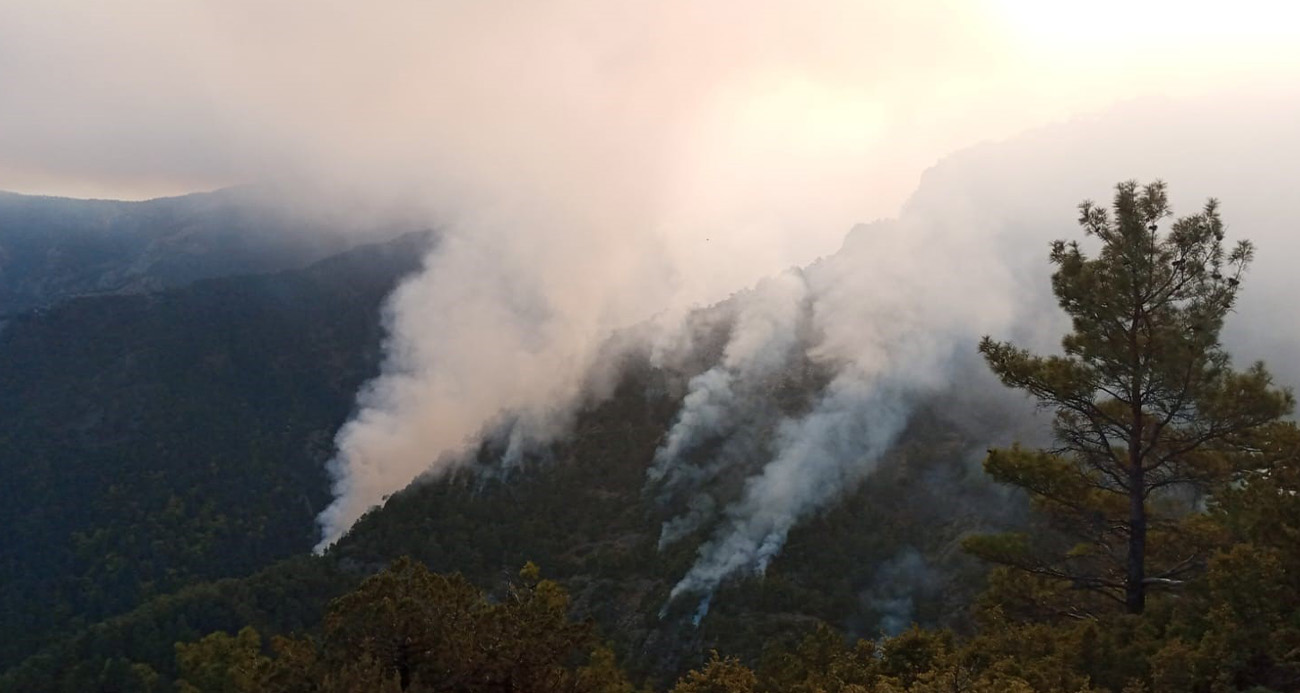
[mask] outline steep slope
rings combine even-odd
[[[376,371],[380,339],[379,306],[399,278],[415,268],[429,236],[421,234],[351,251],[299,271],[207,280],[169,293],[78,298],[46,311],[19,316],[0,335],[0,521],[7,533],[0,552],[0,663],[11,663],[32,652],[54,631],[95,621],[197,580],[246,574],[277,559],[311,547],[314,515],[328,498],[323,466],[330,453],[330,438],[348,412],[356,388]]]
[[[674,676],[711,646],[755,657],[764,643],[791,637],[821,621],[864,635],[897,630],[913,620],[961,626],[964,606],[979,588],[981,568],[955,548],[965,532],[1017,522],[1018,503],[994,490],[978,470],[979,453],[994,439],[1010,440],[1026,412],[1005,402],[969,344],[942,343],[926,386],[907,392],[906,414],[855,405],[836,414],[842,426],[815,483],[823,489],[781,518],[783,551],[674,598],[676,586],[741,518],[730,511],[743,503],[798,423],[818,417],[842,380],[843,362],[818,357],[829,327],[811,319],[813,289],[854,301],[859,257],[880,252],[887,225],[858,229],[840,255],[696,313],[680,353],[654,355],[646,335],[623,334],[608,347],[613,389],[600,388],[574,415],[567,433],[514,464],[505,453],[512,433],[510,418],[456,474],[418,481],[363,518],[327,557],[275,568],[231,589],[186,590],[66,639],[14,672],[24,682],[76,668],[91,678],[65,682],[69,691],[92,685],[98,662],[141,662],[165,674],[171,664],[163,643],[252,622],[272,633],[313,623],[332,591],[408,554],[441,571],[459,571],[490,588],[532,559],[573,591],[580,615],[596,618],[637,672],[652,677]],[[61,382],[58,406],[39,418],[84,423],[86,443],[111,446],[116,430],[136,430],[117,452],[124,459],[144,446],[166,455],[201,447],[223,460],[219,467],[137,483],[127,494],[90,473],[86,485],[49,486],[56,474],[30,474],[24,493],[61,499],[66,506],[23,528],[27,536],[44,537],[38,527],[70,519],[77,526],[59,529],[71,538],[47,574],[75,576],[42,600],[66,608],[61,622],[41,615],[46,632],[60,624],[65,633],[197,579],[245,574],[306,545],[313,510],[322,505],[321,469],[358,377],[341,381],[308,336],[339,318],[327,301],[288,328],[226,321],[223,299],[177,307],[155,297],[120,297],[141,312],[187,328],[145,353],[158,379],[143,379],[134,370],[139,349],[130,342],[101,352],[51,354],[35,371],[66,361],[87,369]],[[720,368],[732,394],[728,424],[701,429],[668,460],[661,454]],[[31,325],[83,324],[88,317],[67,312],[92,304],[82,301],[15,324],[9,338],[21,355],[43,350],[19,344]],[[76,382],[96,379],[101,371],[124,374],[104,389],[121,402],[111,409],[77,407]],[[134,543],[135,530],[112,533],[104,541],[88,527],[135,512],[129,528],[156,522],[191,522]],[[67,500],[106,484],[109,503],[97,520]],[[174,295],[220,296],[249,290],[246,280],[202,283]],[[257,502],[265,485],[274,505],[252,521],[224,509]],[[292,376],[263,372],[245,381],[246,362],[269,356]],[[880,449],[856,444],[878,415],[887,418]],[[287,465],[291,441],[312,445],[301,466]],[[152,397],[172,392],[164,409],[130,417]],[[302,418],[325,422],[324,407],[332,401],[332,422],[294,434]],[[131,512],[131,501],[141,487],[155,490],[157,499]],[[256,541],[274,534],[285,552],[260,552]],[[320,588],[294,591],[295,571]],[[768,330],[769,309],[790,319]],[[231,502],[206,503],[209,494],[240,495]],[[866,313],[851,328],[892,316]],[[188,560],[205,568],[168,576]],[[231,379],[206,380],[201,375],[213,367]],[[357,358],[340,343],[335,362]],[[266,591],[297,595],[282,605]],[[835,335],[848,347],[859,329]],[[197,558],[167,553],[198,549]],[[128,545],[129,560],[112,552]],[[221,340],[215,354],[204,339]],[[21,514],[41,517],[29,504]]]
[[[1005,436],[1025,411],[994,395],[981,403],[956,390],[939,394],[919,407],[911,423],[865,483],[794,529],[785,552],[771,563],[764,575],[741,574],[724,583],[703,620],[697,599],[670,600],[669,592],[725,517],[715,516],[676,542],[660,547],[662,525],[688,509],[689,499],[664,497],[646,477],[679,409],[681,390],[710,363],[705,357],[687,372],[652,365],[644,354],[630,354],[623,363],[621,381],[612,396],[583,410],[568,438],[530,458],[521,468],[500,469],[500,449],[489,443],[482,448],[476,463],[444,480],[417,482],[362,519],[329,555],[346,571],[371,572],[399,555],[412,555],[439,571],[461,571],[484,586],[496,584],[531,559],[573,592],[579,614],[597,619],[639,673],[659,677],[698,663],[710,647],[757,657],[764,644],[793,637],[821,621],[863,636],[895,631],[912,622],[962,626],[963,608],[980,588],[982,569],[957,549],[957,540],[967,532],[1019,523],[1020,503],[992,486],[977,468],[988,436]],[[791,413],[808,407],[825,385],[824,375],[813,366],[790,369],[775,386]],[[720,507],[740,496],[763,457],[719,475],[706,486]],[[971,404],[984,405],[983,413],[971,413]]]
[[[982,569],[955,547],[959,537],[972,530],[1017,523],[1020,505],[987,483],[976,464],[988,431],[1003,430],[1022,413],[995,397],[972,413],[973,400],[956,388],[927,402],[866,484],[795,529],[784,552],[761,577],[743,574],[725,583],[701,622],[695,600],[669,601],[669,592],[709,535],[710,524],[663,550],[658,547],[662,524],[685,509],[681,500],[665,499],[647,486],[647,471],[680,406],[680,392],[717,358],[726,331],[701,339],[696,356],[679,369],[652,364],[643,352],[624,353],[613,393],[578,413],[572,435],[510,469],[500,468],[500,447],[486,443],[475,460],[453,476],[414,484],[365,517],[343,541],[323,558],[293,559],[243,580],[185,589],[71,637],[10,673],[12,682],[56,681],[66,691],[96,686],[104,672],[142,662],[166,676],[172,671],[169,643],[251,624],[268,634],[312,627],[327,601],[398,556],[411,555],[440,571],[458,571],[493,589],[531,559],[574,593],[577,616],[594,618],[638,676],[664,681],[695,664],[711,646],[755,658],[767,643],[792,639],[821,621],[866,636],[895,631],[911,622],[963,626],[964,606],[979,589]],[[826,381],[824,372],[810,367],[790,369],[774,386],[791,412],[807,407]],[[738,470],[714,480],[709,489],[722,503],[741,494],[749,470]]]

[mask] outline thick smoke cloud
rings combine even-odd
[[[306,191],[299,205],[339,190],[403,204],[405,218],[425,218],[442,232],[422,271],[394,293],[384,314],[389,336],[383,374],[358,395],[357,415],[339,432],[332,470],[337,500],[321,516],[324,548],[368,509],[421,475],[447,470],[487,431],[508,427],[505,463],[562,432],[609,333],[659,314],[668,325],[688,309],[834,251],[844,230],[863,220],[898,217],[854,232],[841,254],[803,271],[803,303],[814,337],[792,351],[833,371],[832,384],[806,415],[772,418],[771,455],[734,504],[697,510],[723,518],[681,590],[707,590],[731,572],[763,569],[794,522],[863,478],[905,420],[911,400],[943,385],[949,362],[985,330],[1050,345],[1059,327],[1025,305],[1046,292],[1044,242],[1074,234],[1072,209],[1081,196],[1104,197],[1118,179],[1166,177],[1184,213],[1210,194],[1222,197],[1227,221],[1262,248],[1239,313],[1258,324],[1289,309],[1295,240],[1281,225],[1295,218],[1296,94],[1267,87],[1294,85],[1300,51],[1262,4],[1221,19],[1217,8],[1179,6],[1137,28],[1129,2],[1084,7],[1088,22],[1043,10],[1049,3],[880,1],[663,3],[634,0],[323,2],[305,3],[48,0],[0,5],[0,186],[48,192],[110,189],[130,193],[269,180]],[[680,452],[752,420],[732,402],[767,362],[741,360],[695,384],[695,396],[659,465],[666,479],[690,476]],[[1165,104],[1144,102],[1097,120],[1042,130],[1004,145],[972,149],[931,170],[905,210],[898,211],[924,167],[952,150],[1155,90],[1208,98]],[[1245,357],[1287,355],[1299,328],[1273,318],[1270,330],[1235,331],[1231,342]],[[782,334],[756,330],[734,353],[783,354]],[[1257,86],[1251,94],[1221,94],[1233,82]],[[1289,378],[1300,373],[1291,358],[1277,368]],[[1162,32],[1184,24],[1196,30],[1178,38]],[[1202,26],[1238,28],[1219,36]]]
[[[322,549],[337,539],[360,515],[421,474],[435,474],[458,462],[485,431],[513,421],[506,463],[563,432],[603,340],[612,332],[660,314],[676,315],[789,266],[832,252],[843,229],[872,210],[872,181],[892,187],[866,153],[875,146],[873,90],[916,104],[939,94],[892,86],[899,73],[931,71],[937,60],[966,75],[972,68],[954,52],[957,46],[978,47],[983,39],[949,22],[966,11],[941,19],[901,3],[838,6],[846,25],[829,24],[813,14],[771,7],[672,9],[637,2],[602,10],[586,3],[514,6],[508,12],[442,7],[441,23],[430,29],[439,61],[422,64],[440,107],[423,106],[424,152],[436,165],[419,173],[444,234],[422,273],[395,293],[386,310],[389,339],[384,374],[360,393],[357,414],[337,435],[338,455],[330,464],[337,500],[321,515]],[[895,40],[875,28],[885,22],[904,34],[934,31],[924,46]],[[858,45],[864,34],[881,39],[865,49]]]

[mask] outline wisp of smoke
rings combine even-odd
[[[911,625],[915,619],[915,608],[916,598],[919,594],[935,590],[938,586],[939,574],[928,565],[922,555],[914,547],[906,547],[877,567],[871,587],[861,597],[867,606],[879,615],[878,630],[886,636],[896,636]]]

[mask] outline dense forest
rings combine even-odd
[[[0,519],[9,530],[0,551],[0,631],[21,635],[0,640],[0,663],[10,665],[33,653],[50,635],[87,625],[199,580],[241,576],[301,550],[312,539],[314,510],[329,497],[323,471],[331,434],[347,415],[352,394],[377,366],[381,331],[374,318],[385,295],[401,275],[413,269],[428,236],[412,235],[384,245],[361,248],[306,268],[277,274],[212,279],[164,294],[83,297],[14,319],[0,335],[0,458]]]
[[[826,510],[799,525],[767,571],[723,582],[706,616],[669,593],[708,534],[659,548],[659,527],[681,509],[648,489],[645,476],[688,382],[718,358],[728,306],[705,309],[695,361],[668,369],[636,349],[622,353],[614,392],[579,411],[570,435],[504,469],[493,436],[454,473],[396,493],[321,557],[300,554],[327,494],[321,466],[355,389],[378,368],[379,327],[373,320],[382,297],[413,263],[415,238],[356,251],[305,270],[251,279],[217,279],[158,295],[80,299],[15,321],[3,334],[5,410],[3,518],[19,540],[3,545],[3,574],[4,690],[115,691],[1044,691],[1284,691],[1300,689],[1300,437],[1289,418],[1293,401],[1260,364],[1237,370],[1218,341],[1254,251],[1249,244],[1229,245],[1215,205],[1172,222],[1163,185],[1121,184],[1110,207],[1084,204],[1080,218],[1087,242],[1052,245],[1053,293],[1072,324],[1060,354],[1040,356],[992,334],[965,366],[1028,396],[1045,413],[1043,439],[1013,444],[1028,410],[992,396],[974,414],[963,382],[924,401],[871,477]],[[806,361],[770,383],[773,406],[793,412],[808,407],[828,375]],[[744,474],[721,475],[708,490],[722,501],[743,492]]]

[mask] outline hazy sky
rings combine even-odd
[[[1295,80],[1300,62],[1300,17],[1283,2],[1040,2],[1033,0],[641,2],[621,0],[338,1],[0,0],[0,190],[140,199],[273,177],[325,176],[339,182],[447,189],[461,183],[476,194],[500,195],[502,189],[585,184],[610,172],[624,186],[656,186],[653,204],[665,214],[685,209],[698,224],[729,215],[732,207],[762,199],[776,216],[816,204],[824,221],[840,224],[893,214],[923,170],[949,151],[1146,93],[1187,93],[1232,83]],[[481,179],[509,179],[486,192]]]

